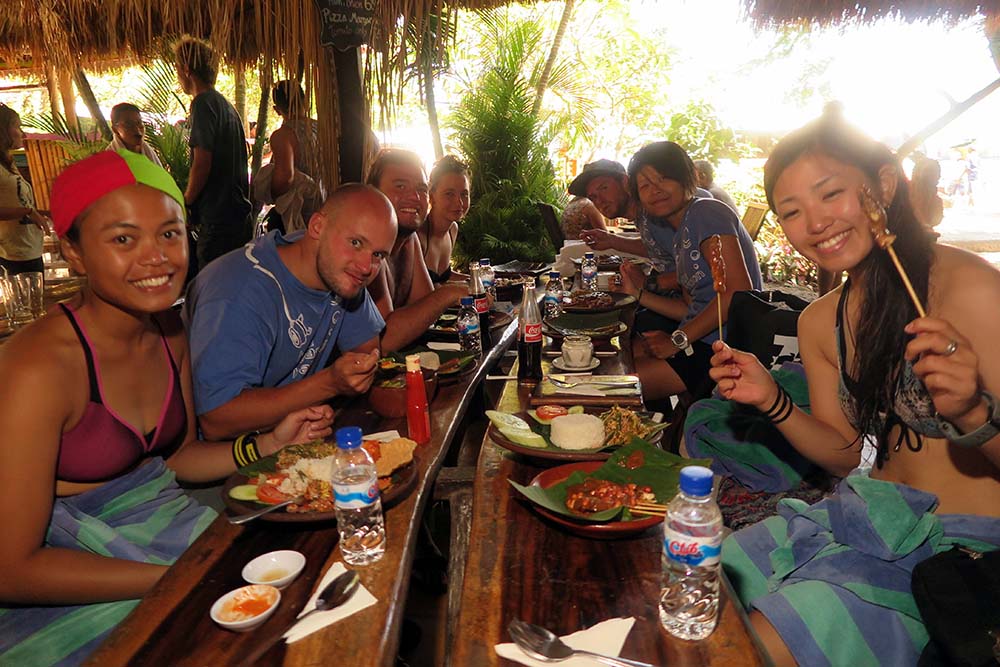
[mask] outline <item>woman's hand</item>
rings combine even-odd
[[[915,337],[906,345],[905,356],[913,365],[913,369],[930,394],[935,408],[941,417],[951,422],[965,433],[985,423],[986,411],[977,409],[983,404],[980,394],[978,366],[978,358],[969,341],[944,320],[929,317],[915,319],[905,327],[905,331]]]
[[[291,413],[279,422],[271,433],[262,435],[258,440],[257,445],[261,455],[266,456],[271,454],[288,445],[309,442],[324,438],[332,432],[332,424],[335,412],[328,405],[319,405],[298,410]]]
[[[49,234],[51,230],[51,222],[47,217],[43,215],[36,209],[32,209],[28,216],[32,223],[40,229],[45,234]]]
[[[733,349],[721,341],[715,341],[712,346],[714,353],[711,359],[710,377],[716,382],[723,397],[765,411],[776,402],[778,395],[778,388],[772,376],[754,355]]]
[[[637,297],[645,282],[645,276],[640,267],[628,261],[622,263],[619,271],[621,278],[621,290],[634,297]]]

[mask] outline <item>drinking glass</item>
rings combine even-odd
[[[14,287],[17,294],[17,300],[14,320],[16,324],[23,325],[39,317],[44,313],[43,302],[43,272],[24,272],[13,277]]]

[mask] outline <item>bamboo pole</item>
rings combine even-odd
[[[72,76],[70,72],[64,68],[60,68],[57,73],[59,94],[64,112],[64,117],[68,126],[72,128],[79,128],[79,120],[77,116],[75,106],[76,102]]]
[[[901,159],[906,156],[927,139],[984,98],[1000,87],[1000,77],[960,103],[953,105],[951,109],[901,145],[897,151],[897,155]]]
[[[74,73],[74,80],[81,97],[90,112],[97,129],[105,140],[109,142],[112,141],[113,137],[110,127],[105,119],[84,71],[82,67],[77,67]]]

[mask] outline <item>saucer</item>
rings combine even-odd
[[[593,357],[588,365],[581,367],[570,367],[565,364],[561,356],[552,360],[552,365],[559,369],[572,372],[575,371],[588,371],[597,368],[600,364],[600,359]]]

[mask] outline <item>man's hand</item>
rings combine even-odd
[[[327,405],[317,405],[292,412],[278,423],[272,432],[261,435],[257,440],[257,447],[262,456],[270,455],[287,445],[311,442],[328,436],[332,431],[332,424],[335,412]]]
[[[640,334],[641,339],[652,356],[659,359],[667,359],[671,357],[679,351],[672,341],[669,335],[662,331],[648,331]]]
[[[589,247],[595,250],[601,250],[612,249],[615,247],[613,242],[614,236],[606,231],[597,229],[582,230],[580,234],[580,239],[584,241]]]
[[[372,384],[380,355],[380,350],[376,348],[367,353],[345,352],[328,370],[332,391],[331,395],[350,395],[364,393]]]

